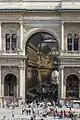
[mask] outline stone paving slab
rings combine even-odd
[[[21,109],[19,107],[14,110],[14,115],[15,117],[13,119],[12,114],[12,109],[10,107],[9,109],[0,107],[0,120],[3,118],[3,115],[6,115],[7,118],[9,118],[9,120],[21,120],[23,117],[23,120],[30,120],[31,117],[30,116],[25,114],[23,116],[21,113]],[[62,119],[54,119],[54,117],[46,117],[48,118],[44,118],[44,120],[72,120],[68,118]],[[36,120],[40,120],[42,118],[38,117],[37,116]],[[80,120],[80,118],[76,119],[79,120]],[[80,109],[79,110],[80,112]]]

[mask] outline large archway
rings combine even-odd
[[[78,77],[74,74],[72,74],[68,76],[66,80],[66,97],[79,98],[79,81]]]
[[[7,74],[4,79],[4,96],[13,96],[17,97],[17,79],[15,75],[13,74]]]
[[[25,47],[25,55],[27,55],[27,59],[28,58],[26,62],[27,69],[26,70],[26,91],[30,88],[35,86],[35,85],[40,83],[38,82],[43,82],[47,80],[49,80],[47,81],[51,80],[51,74],[53,70],[57,69],[56,67],[58,67],[56,63],[56,65],[54,69],[54,61],[53,63],[55,56],[56,58],[58,57],[58,53],[59,47],[58,41],[55,36],[51,33],[50,33],[43,31],[37,31],[36,33],[32,34],[31,35],[27,40]]]

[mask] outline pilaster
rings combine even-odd
[[[19,97],[19,80],[17,80],[17,97]]]
[[[60,88],[59,87],[60,90],[60,97],[63,98],[64,98],[64,66],[61,66],[60,69],[60,86],[59,84]]]
[[[0,97],[2,96],[2,92],[5,90],[2,91],[1,84],[1,65],[0,67]]]
[[[2,38],[1,27],[2,23],[0,21],[0,50],[2,50]]]
[[[79,99],[80,97],[80,80],[79,82]]]
[[[20,41],[21,39],[20,44],[20,48],[22,51],[23,47],[23,22],[20,22],[20,28],[21,34],[20,32],[21,36],[21,38]]]
[[[20,68],[20,98],[21,96],[24,101],[25,99],[25,68],[24,61],[25,63],[24,59],[22,62],[21,60],[21,64],[19,68]]]
[[[64,22],[61,22],[61,51],[64,51]]]

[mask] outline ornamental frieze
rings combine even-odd
[[[80,62],[80,58],[75,58],[77,57],[73,58],[70,58],[66,57],[68,58],[63,58],[62,57],[61,62]]]
[[[17,66],[18,65],[20,64],[20,59],[13,59],[9,58],[11,59],[6,58],[8,59],[4,58],[6,59],[2,58],[4,59],[0,59],[0,64],[2,65],[6,64],[4,65],[10,64],[8,65],[13,64],[14,67],[16,63]],[[14,63],[15,63],[15,64],[14,65]]]

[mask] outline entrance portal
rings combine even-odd
[[[16,98],[17,94],[17,79],[15,75],[13,74],[8,74],[5,76],[4,83],[4,96],[15,96]]]
[[[26,76],[27,80],[26,85],[27,87],[26,88],[28,89],[38,84],[39,83],[43,82],[48,80],[48,77],[53,69],[56,69],[54,70],[58,69],[58,64],[52,65],[54,64],[53,61],[54,58],[53,57],[54,55],[56,59],[56,55],[58,56],[58,49],[59,51],[58,41],[55,36],[47,32],[44,32],[44,30],[42,31],[41,29],[39,33],[38,31],[30,36],[26,43],[25,49],[25,53],[28,57],[26,64],[27,67],[26,72],[27,73]],[[54,61],[57,62],[56,60]],[[55,66],[54,68],[52,67]]]
[[[73,74],[69,76],[68,76],[66,80],[66,97],[79,98],[79,80],[77,76]]]

